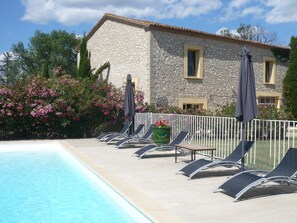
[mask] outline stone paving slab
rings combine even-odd
[[[202,222],[214,223],[219,222],[254,222],[252,223],[263,222],[275,223],[284,222],[296,222],[297,216],[297,193],[293,193],[297,187],[292,187],[271,185],[258,189],[254,190],[247,194],[246,199],[238,202],[233,202],[233,198],[221,193],[213,193],[213,190],[227,178],[227,175],[236,173],[237,169],[216,168],[198,175],[199,176],[189,181],[185,176],[176,174],[177,171],[186,164],[185,161],[190,159],[190,157],[181,157],[175,164],[173,152],[152,152],[148,158],[140,159],[131,155],[137,148],[116,149],[113,145],[108,145],[95,139],[81,139],[77,140],[65,140],[59,141],[72,153],[88,165],[127,198],[131,202],[155,221],[164,223],[169,222],[187,222],[191,223]],[[263,196],[266,194],[272,194],[272,196]]]

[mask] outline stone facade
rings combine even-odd
[[[158,31],[152,31],[151,46],[151,72],[152,80],[151,89],[154,93],[151,99],[153,103],[160,97],[167,97],[170,105],[178,105],[179,98],[200,99],[204,99],[207,103],[207,109],[214,110],[219,106],[229,103],[236,100],[236,96],[238,85],[240,58],[241,50],[245,44],[239,44],[203,38],[193,37],[184,35]],[[277,63],[276,85],[263,84],[263,57],[273,57],[271,50],[252,46],[248,46],[251,52],[253,60],[256,86],[256,92],[282,93],[282,82],[288,65],[284,63]],[[202,79],[188,79],[184,78],[184,45],[187,44],[204,47],[204,74]]]
[[[113,84],[118,87],[124,86],[125,84],[127,74],[131,74],[133,83],[134,81],[137,89],[145,92],[146,102],[150,101],[150,47],[150,33],[145,31],[144,29],[133,26],[126,25],[112,21],[107,20],[104,23],[88,41],[87,44],[88,51],[91,52],[91,67],[97,69],[105,63],[109,61],[111,66],[109,80]]]
[[[263,57],[274,57],[269,46],[246,41],[233,41],[229,38],[208,38],[212,34],[191,35],[187,32],[180,32],[182,28],[177,32],[150,28],[153,23],[121,17],[115,16],[111,16],[111,20],[107,19],[103,21],[99,28],[95,30],[89,37],[87,48],[91,53],[91,64],[93,68],[98,68],[108,60],[111,65],[111,69],[109,81],[119,87],[123,86],[127,73],[131,74],[138,90],[144,91],[145,101],[151,103],[156,103],[160,98],[167,99],[169,105],[181,106],[181,100],[196,101],[201,101],[207,109],[214,110],[219,106],[235,101],[237,89],[239,72],[240,56],[241,51],[244,45],[248,46],[253,58],[256,85],[256,89],[258,96],[276,95],[281,99],[282,83],[287,67],[287,63],[276,62],[276,79],[275,84],[263,84]],[[203,60],[203,78],[199,79],[193,79],[185,78],[184,73],[184,44],[188,44],[199,47],[203,47],[204,51]],[[114,17],[119,18],[117,21],[113,20]]]

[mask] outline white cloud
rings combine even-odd
[[[32,21],[32,22],[40,24],[45,24],[51,21],[56,21],[65,24],[70,25],[77,24],[83,21],[91,21],[95,18],[99,19],[98,18],[98,14],[101,15],[100,10],[89,7],[80,7],[80,5],[73,7],[67,3],[69,0],[65,0],[67,8],[63,5],[63,1],[53,0],[23,0],[23,4],[25,5],[26,9],[25,14],[22,18],[22,20]]]
[[[223,27],[221,28],[215,32],[215,34],[220,35],[221,35],[221,31],[228,30],[229,30],[229,32],[235,36],[239,36],[239,35],[236,29],[230,29],[226,27]]]
[[[226,4],[222,11],[223,16],[221,16],[219,20],[222,22],[231,21],[229,20],[234,20],[241,16],[241,7],[245,6],[249,1],[247,0],[232,0],[228,3],[230,4]]]
[[[68,25],[78,24],[82,22],[92,22],[97,20],[106,12],[114,13],[119,15],[136,17],[139,18],[151,17],[158,18],[184,18],[190,16],[194,16],[203,15],[219,9],[223,6],[221,0],[214,0],[210,1],[200,0],[124,0],[126,1],[118,0],[108,0],[110,1],[102,0],[21,0],[26,9],[22,20],[29,21],[40,24],[45,24],[51,21],[56,21]]]
[[[265,12],[266,11],[262,8],[258,6],[251,6],[253,7],[248,7],[243,9],[241,15],[242,16],[253,15],[258,18],[262,17]]]
[[[266,6],[272,8],[266,14],[265,18],[266,22],[275,24],[277,23],[296,22],[297,20],[297,12],[296,14],[297,9],[297,5],[295,0],[270,0],[265,3]]]
[[[230,0],[229,7],[232,8],[239,8],[245,5],[250,1],[247,0],[232,0],[231,2]]]
[[[245,17],[252,16],[255,18],[264,20],[268,23],[272,23],[277,24],[275,23],[297,22],[297,7],[296,0],[268,0],[270,1],[262,0],[232,0],[230,1],[224,1],[224,6],[220,14],[219,19],[222,22],[227,22],[233,20],[239,19]]]
[[[274,23],[297,22],[297,5],[294,0],[213,0],[209,1],[201,0],[116,0],[21,0],[25,8],[25,13],[21,20],[30,21],[34,23],[42,24],[46,24],[51,21],[55,21],[67,25],[75,25],[84,22],[95,22],[106,12],[130,17],[143,18],[185,18],[191,16],[209,15],[212,16],[216,14],[219,21],[226,22],[250,16],[259,19],[264,19],[268,23]]]
[[[183,0],[181,1],[175,1],[175,3],[164,7],[160,10],[159,18],[184,18],[189,16],[193,16],[204,15],[216,10],[222,7],[222,5],[221,1],[217,0],[210,1],[200,0]]]

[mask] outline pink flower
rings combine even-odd
[[[20,111],[23,109],[23,105],[20,103],[18,103],[17,110]]]
[[[0,89],[0,95],[11,96],[12,96],[12,93],[10,89],[7,89],[4,88]]]
[[[170,124],[169,123],[167,120],[163,119],[164,120],[160,120],[156,122],[155,121],[155,126],[160,127],[166,127]]]
[[[8,103],[7,106],[9,108],[11,108],[15,105],[12,103]]]

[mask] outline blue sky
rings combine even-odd
[[[63,30],[81,35],[88,32],[101,17],[106,12],[124,16],[154,21],[171,25],[179,26],[215,33],[222,28],[236,29],[241,23],[261,26],[277,34],[278,44],[283,45],[288,45],[290,41],[291,36],[297,36],[297,4],[295,0],[214,0],[207,1],[203,0],[109,0],[1,0],[0,5],[1,10],[0,17],[0,34],[1,38],[0,53],[7,51],[11,51],[12,44],[16,44],[20,41],[26,45],[37,30],[48,33],[54,30]]]

